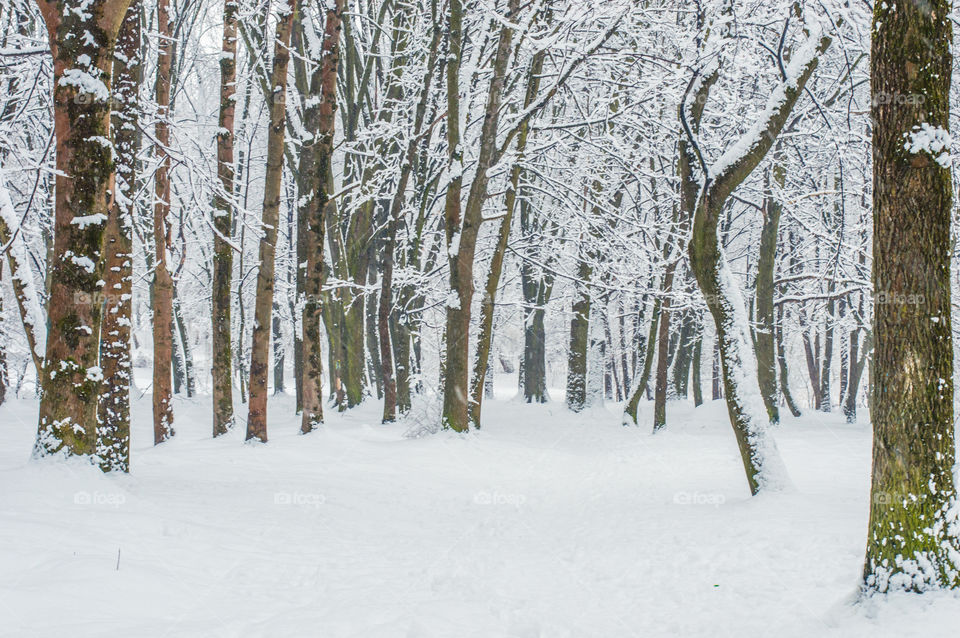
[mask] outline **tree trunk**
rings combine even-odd
[[[90,0],[81,11],[65,12],[61,3],[50,0],[37,0],[48,31],[53,62],[54,126],[56,141],[56,178],[54,209],[54,244],[49,267],[48,334],[34,457],[65,451],[70,454],[87,455],[95,452],[98,397],[102,375],[98,360],[101,325],[101,304],[92,302],[101,292],[105,224],[111,212],[115,177],[111,150],[100,142],[110,138],[110,82],[115,40],[130,0]]]
[[[335,124],[337,73],[339,67],[341,18],[345,0],[337,0],[333,8],[326,11],[321,69],[318,80],[321,99],[316,112],[316,146],[309,151],[316,154],[316,175],[310,182],[313,194],[305,215],[306,226],[302,231],[305,235],[306,268],[304,278],[305,303],[303,310],[303,380],[303,405],[301,432],[308,433],[323,423],[322,354],[322,343],[320,334],[322,286],[324,278],[324,257],[323,250],[327,220],[328,184],[330,180],[331,162]]]
[[[234,147],[236,96],[237,16],[238,4],[232,0],[225,0],[223,14],[222,52],[220,58],[220,97],[217,142],[217,174],[221,188],[214,194],[213,209],[212,309],[211,358],[213,419],[212,430],[214,438],[231,430],[234,424],[232,385],[231,301],[230,297],[233,265],[233,252],[229,241],[232,235],[233,211],[231,200],[234,194]]]
[[[770,192],[770,176],[769,172],[766,176],[766,190],[763,208],[763,223],[761,231],[756,286],[756,349],[760,392],[771,424],[779,424],[779,416],[775,338],[774,329],[774,277],[778,231],[782,208]],[[785,170],[776,163],[772,169],[774,179],[779,185],[783,186]]]
[[[789,378],[786,353],[783,341],[783,310],[781,306],[777,313],[777,322],[775,326],[776,343],[777,355],[780,379],[779,384],[781,393],[788,408],[793,416],[797,417],[801,416],[801,412],[792,396],[789,386]]]
[[[469,429],[469,335],[473,289],[473,275],[477,237],[483,220],[482,207],[487,194],[488,169],[494,161],[502,95],[506,80],[507,65],[511,52],[514,26],[506,21],[501,29],[493,64],[480,137],[481,141],[474,176],[464,208],[461,203],[463,165],[459,121],[460,114],[459,81],[460,75],[463,9],[461,0],[451,0],[449,12],[449,58],[447,64],[447,131],[451,177],[445,203],[445,225],[450,291],[446,306],[446,342],[442,421],[443,427],[463,432]],[[509,0],[508,18],[518,9],[519,0]]]
[[[636,376],[632,386],[632,391],[625,408],[623,421],[626,425],[628,417],[634,425],[638,424],[639,403],[647,389],[652,368],[653,359],[656,354],[654,348],[657,339],[661,301],[659,295],[654,301],[651,316],[651,322],[646,342],[643,372]]]
[[[701,370],[702,360],[703,330],[702,325],[698,325],[698,332],[693,352],[692,375],[694,406],[699,407],[703,402]]]
[[[153,400],[154,443],[158,444],[174,436],[172,403],[173,313],[173,282],[168,261],[171,236],[169,221],[171,195],[169,175],[171,160],[167,150],[170,146],[170,101],[172,60],[174,55],[173,22],[169,12],[169,0],[157,0],[157,13],[159,38],[158,45],[159,51],[155,89],[158,117],[155,127],[156,153],[160,160],[155,173],[154,233],[154,290],[153,339],[154,343],[152,396]]]
[[[566,389],[566,404],[571,411],[578,412],[584,408],[587,398],[588,351],[590,322],[591,298],[590,292],[587,288],[593,270],[587,260],[581,257],[578,269],[575,294],[572,311],[568,360],[568,371]]]
[[[953,399],[953,360],[950,277],[952,186],[948,147],[952,53],[951,4],[945,0],[933,0],[926,4],[876,5],[872,34],[871,74],[874,184],[873,193],[874,229],[873,258],[874,316],[874,355],[871,374],[874,447],[869,529],[863,583],[866,591],[910,590],[915,591],[957,586],[960,552],[956,526],[956,495],[953,472],[955,461]]]
[[[768,428],[769,420],[762,402],[754,400],[759,393],[756,359],[746,310],[740,290],[719,242],[718,224],[728,198],[765,157],[817,65],[819,56],[830,45],[830,39],[822,35],[799,46],[789,65],[786,78],[770,97],[768,107],[742,143],[721,157],[719,171],[705,170],[707,176],[698,198],[689,248],[691,266],[714,320],[719,343],[724,385],[729,416],[739,447],[750,490],[754,495],[763,489],[780,489],[786,480],[786,473]],[[684,122],[685,132],[693,139],[688,123]]]
[[[285,355],[285,350],[283,342],[283,334],[281,320],[278,312],[279,308],[278,304],[274,303],[272,323],[273,368],[274,390],[274,395],[281,394],[285,391],[284,377]]]
[[[137,157],[140,145],[138,92],[142,76],[140,56],[141,38],[141,2],[134,0],[127,9],[117,40],[118,55],[113,64],[113,93],[115,106],[112,125],[117,171],[117,196],[107,224],[104,275],[106,293],[100,347],[104,384],[98,407],[97,452],[101,470],[129,472],[131,357],[130,349],[132,284],[133,270],[132,235],[136,205],[134,199],[137,186]]]
[[[522,169],[520,165],[526,148],[529,129],[528,123],[524,122],[521,126],[517,139],[517,161],[511,169],[510,184],[506,194],[505,213],[501,221],[488,275],[481,307],[480,325],[471,392],[471,400],[468,411],[470,423],[476,427],[480,426],[484,384],[488,374],[496,299],[501,277],[504,259],[518,199]],[[529,73],[523,108],[528,109],[539,91],[539,83],[545,57],[545,50],[534,54]],[[515,0],[511,0],[510,13],[515,12],[520,4]]]
[[[275,258],[283,166],[283,156],[286,120],[286,103],[287,71],[290,55],[289,50],[293,21],[296,11],[296,0],[289,0],[282,6],[276,29],[274,55],[271,76],[270,123],[267,146],[267,158],[262,217],[263,236],[259,246],[259,265],[254,313],[255,318],[252,339],[249,390],[250,396],[246,440],[257,439],[262,442],[267,442],[267,379],[269,363],[269,350],[274,288]]]

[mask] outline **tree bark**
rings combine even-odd
[[[276,29],[274,54],[271,75],[270,123],[267,146],[267,158],[262,217],[263,236],[259,245],[259,262],[252,339],[249,390],[249,407],[246,440],[257,439],[262,442],[267,442],[267,379],[270,355],[269,350],[274,289],[275,258],[283,166],[283,157],[286,121],[286,93],[290,41],[297,0],[289,0],[281,6]]]
[[[106,293],[100,347],[104,384],[98,407],[97,454],[102,471],[128,472],[130,460],[130,391],[132,367],[130,349],[132,284],[133,270],[132,235],[136,205],[134,199],[137,187],[137,157],[140,145],[138,92],[142,76],[141,49],[141,2],[134,0],[128,8],[119,32],[116,45],[120,55],[116,56],[113,67],[113,95],[116,108],[113,112],[112,130],[117,167],[116,198],[107,223],[104,275]]]
[[[50,0],[37,0],[47,28],[53,60],[54,116],[57,170],[54,207],[54,241],[52,258],[49,264],[48,334],[34,457],[63,452],[84,456],[95,452],[98,402],[102,376],[98,360],[102,313],[101,304],[92,302],[101,292],[105,225],[113,205],[114,165],[110,149],[100,141],[110,138],[110,83],[115,41],[130,0],[91,0],[82,11],[64,12],[61,4]]]
[[[714,320],[719,343],[724,385],[729,416],[737,440],[750,490],[754,495],[763,489],[779,489],[787,478],[774,442],[767,429],[769,421],[762,402],[753,400],[759,395],[759,382],[756,375],[757,365],[744,300],[719,242],[718,225],[727,199],[765,157],[817,65],[819,56],[830,44],[830,38],[813,36],[795,51],[787,71],[787,77],[770,98],[770,105],[763,117],[747,134],[745,142],[718,160],[719,170],[707,170],[703,187],[698,198],[689,248],[691,266]],[[693,140],[687,123],[685,130]]]
[[[864,571],[865,591],[909,590],[914,591],[957,586],[960,551],[956,526],[956,495],[953,472],[955,461],[953,399],[953,359],[950,280],[952,185],[948,145],[952,56],[951,2],[934,0],[925,4],[876,4],[872,31],[871,78],[873,133],[873,212],[874,356],[872,366],[873,463],[869,528]]]
[[[234,209],[232,202],[235,189],[234,180],[234,151],[236,92],[237,23],[238,4],[233,0],[224,0],[222,47],[220,59],[220,97],[217,142],[217,174],[221,188],[214,194],[213,203],[212,315],[211,347],[212,400],[213,410],[212,433],[214,437],[227,433],[235,423],[232,387],[231,291],[233,262],[233,252],[229,241],[232,236]]]
[[[310,153],[316,155],[316,174],[310,181],[312,195],[306,214],[305,242],[306,268],[304,279],[305,304],[303,310],[303,379],[303,405],[301,432],[307,433],[315,429],[323,422],[322,353],[322,342],[320,334],[322,288],[324,277],[324,245],[331,165],[335,127],[337,76],[339,66],[341,18],[345,0],[339,0],[326,12],[322,59],[319,75],[316,79],[319,83],[320,102],[315,113],[317,136]],[[310,123],[315,115],[311,112]]]

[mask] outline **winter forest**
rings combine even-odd
[[[952,36],[960,17],[944,0],[0,0],[0,635],[330,637],[928,636],[960,624],[960,509],[956,488],[953,297],[960,299],[951,105],[960,105]]]

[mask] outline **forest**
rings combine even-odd
[[[960,293],[957,182],[952,176],[954,29],[960,15],[944,0],[0,0],[0,529],[0,589],[11,636],[81,635],[298,636],[925,636],[960,623],[960,524],[956,490],[954,292]]]

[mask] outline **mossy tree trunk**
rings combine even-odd
[[[950,272],[952,191],[949,149],[950,80],[952,71],[950,1],[936,0],[926,3],[877,3],[874,8],[871,61],[874,238],[873,242],[874,354],[871,371],[873,438],[873,462],[870,512],[864,573],[865,592],[897,590],[921,591],[957,585],[960,560],[953,468],[955,464]]]
[[[103,252],[107,220],[113,203],[114,164],[110,148],[100,142],[110,139],[110,87],[115,40],[131,0],[90,0],[82,11],[64,12],[60,2],[37,0],[48,31],[53,62],[54,118],[57,170],[54,209],[54,248],[49,266],[48,333],[39,412],[38,433],[34,451],[36,458],[61,451],[84,456],[95,453],[98,403],[102,374],[98,364],[102,309],[99,299],[104,264]]]
[[[763,220],[761,231],[756,283],[756,350],[760,391],[770,421],[773,425],[779,422],[779,394],[777,386],[777,371],[774,317],[774,280],[777,240],[782,207],[770,192],[771,176],[769,172],[765,177],[766,183],[762,210]],[[784,169],[776,163],[772,169],[774,180],[782,187],[784,180]]]

